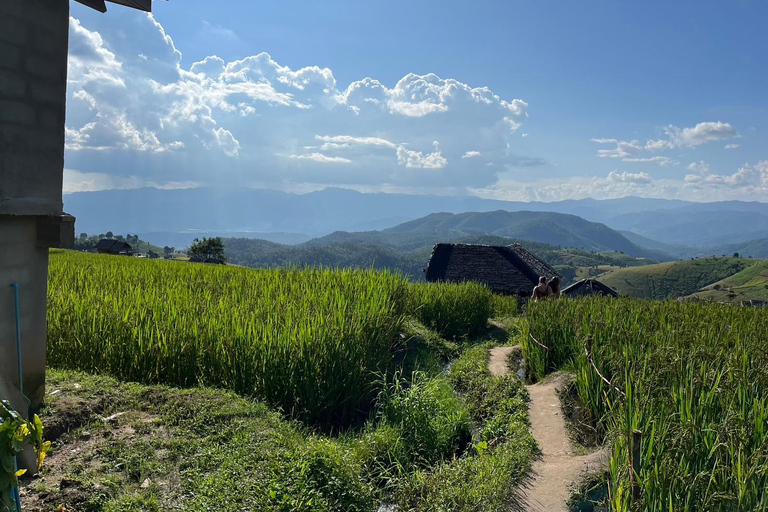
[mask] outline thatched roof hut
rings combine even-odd
[[[598,295],[613,297],[617,297],[619,296],[617,292],[606,285],[594,279],[588,278],[576,282],[561,291],[563,295],[572,297]]]
[[[98,253],[118,255],[130,255],[134,253],[134,251],[131,245],[125,242],[114,239],[103,238],[96,244],[95,248]]]
[[[541,275],[549,279],[559,275],[553,268],[538,258],[519,244],[507,246],[495,246],[468,244],[456,244],[440,243],[435,245],[426,272],[426,281],[431,282],[443,281],[456,282],[472,281],[486,284],[493,292],[510,295],[529,296]]]

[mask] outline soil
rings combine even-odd
[[[607,464],[607,454],[603,449],[587,455],[578,456],[570,442],[558,393],[560,389],[565,388],[570,380],[567,375],[559,375],[536,384],[527,386],[530,398],[529,413],[532,433],[541,451],[540,457],[534,462],[531,479],[519,497],[526,511],[568,512],[567,501],[583,482],[591,476],[604,470]],[[509,372],[507,363],[510,353],[514,353],[515,347],[498,347],[491,350],[489,369],[493,375],[503,375]]]

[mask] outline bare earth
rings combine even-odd
[[[532,433],[543,455],[534,463],[532,478],[522,493],[521,500],[525,505],[525,511],[567,512],[566,503],[575,487],[586,475],[598,473],[607,463],[607,455],[603,450],[584,456],[576,456],[570,443],[556,390],[565,384],[566,376],[560,376],[545,382],[527,386],[530,397],[529,412]],[[494,375],[505,375],[509,370],[506,363],[507,357],[514,347],[497,347],[491,350],[489,361],[489,370]]]

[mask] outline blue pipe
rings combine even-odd
[[[17,361],[19,385],[19,389],[22,395],[24,394],[23,385],[23,370],[21,344],[20,312],[19,297],[19,285],[15,283],[10,284],[14,291],[15,309],[16,335],[17,347]],[[18,478],[16,476],[16,485],[14,495],[14,499],[17,512],[21,512],[21,503]],[[14,472],[18,472],[17,458],[18,457],[14,456]]]

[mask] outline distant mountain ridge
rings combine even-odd
[[[314,238],[338,231],[363,231],[382,230],[438,212],[458,213],[497,211],[545,211],[579,216],[589,221],[602,223],[613,229],[629,231],[667,244],[690,246],[709,246],[743,242],[759,238],[768,238],[768,232],[760,231],[768,219],[768,203],[730,201],[717,203],[695,203],[683,201],[632,197],[606,200],[585,199],[554,202],[516,202],[486,199],[470,196],[439,196],[374,193],[366,194],[346,189],[330,188],[303,195],[263,189],[228,190],[211,188],[168,190],[145,188],[68,194],[64,196],[65,210],[77,217],[77,231],[100,232],[108,231],[138,233],[166,232],[179,233],[188,232],[227,233],[298,233]]]

